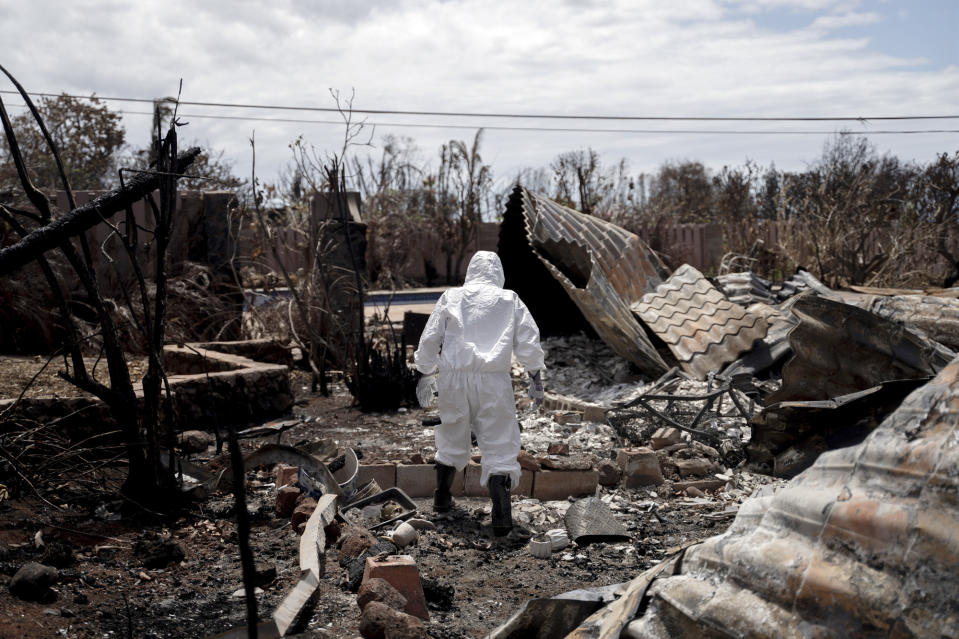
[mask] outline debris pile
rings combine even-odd
[[[562,414],[538,434],[529,432],[542,421],[524,419],[524,439],[531,450],[541,453],[550,433],[564,436],[574,455],[581,445],[591,452],[608,494],[602,498],[610,514],[635,512],[638,505],[629,491],[663,487],[689,501],[727,499],[734,505],[722,514],[736,521],[727,533],[681,551],[617,589],[612,597],[592,596],[609,604],[548,636],[698,637],[738,635],[849,636],[872,632],[908,636],[957,635],[954,593],[959,555],[941,540],[959,515],[949,497],[959,481],[952,459],[959,360],[951,349],[959,340],[959,304],[953,291],[933,295],[875,289],[834,292],[803,270],[779,286],[746,272],[719,277],[716,285],[687,264],[668,276],[656,268],[637,283],[643,291],[604,285],[610,274],[596,267],[622,259],[612,233],[584,227],[581,215],[516,187],[507,214],[525,222],[502,225],[500,246],[532,253],[569,294],[599,337],[646,375],[662,375],[652,384],[635,383],[626,372],[607,367],[607,391],[585,373],[578,389],[570,349],[576,338],[546,346],[559,360],[554,388],[581,400],[600,403],[614,432],[583,437]],[[794,480],[778,492],[737,503],[737,484],[752,474],[747,470]],[[500,638],[521,636],[539,608],[529,605],[493,634]],[[621,340],[634,320],[645,330],[629,349]],[[622,305],[631,307],[633,320],[598,310]],[[514,287],[541,286],[533,273]],[[547,244],[551,236],[563,237],[563,249]],[[546,605],[553,615],[565,606]]]

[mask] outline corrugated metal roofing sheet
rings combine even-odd
[[[945,347],[897,323],[851,305],[806,293],[797,299],[790,309],[800,322],[789,334],[789,341],[795,356],[784,365],[781,389],[768,398],[768,404],[786,401],[823,400],[864,390],[888,380],[921,378],[933,375],[944,367],[956,354]]]
[[[620,636],[635,639],[661,639],[680,637],[959,637],[959,500],[959,359],[954,359],[935,379],[916,391],[861,444],[826,453],[775,495],[750,499],[743,504],[730,530],[686,551],[680,574],[655,580],[649,590],[650,599],[643,615],[628,624]]]
[[[665,268],[656,255],[635,235],[609,222],[571,210],[518,186],[509,205],[521,204],[529,244],[555,280],[559,282],[596,332],[616,353],[632,362],[649,375],[658,376],[669,368],[649,340],[642,326],[630,310],[630,304],[638,300],[661,281]]]
[[[864,309],[897,323],[915,326],[927,336],[954,349],[959,347],[959,299],[942,296],[914,295],[893,295],[865,294],[856,292],[834,291],[834,298],[844,302]]]
[[[666,343],[685,371],[703,380],[710,371],[718,371],[722,365],[735,360],[739,354],[750,349],[755,341],[764,337],[768,330],[768,324],[764,316],[732,303],[697,270],[688,264],[676,270],[671,277],[632,306],[633,311]]]

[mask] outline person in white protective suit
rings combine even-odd
[[[542,403],[543,391],[541,372],[545,368],[538,327],[527,308],[514,291],[503,289],[504,275],[499,255],[488,251],[479,251],[471,258],[463,287],[450,288],[441,296],[427,322],[414,357],[416,369],[424,375],[436,374],[440,423],[435,429],[437,489],[434,495],[434,511],[443,512],[452,508],[451,488],[455,473],[464,469],[470,459],[472,430],[482,453],[480,484],[489,488],[492,503],[492,524],[494,535],[507,535],[512,528],[510,490],[519,483],[521,469],[517,459],[521,442],[510,375],[511,359],[514,354],[530,376],[530,396],[538,406]],[[432,377],[423,377],[421,383],[430,384]]]

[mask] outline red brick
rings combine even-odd
[[[476,463],[471,463],[467,467],[465,471],[465,495],[473,497],[488,497],[489,493],[488,488],[480,486],[481,470],[481,465]],[[522,468],[519,485],[513,488],[510,494],[526,497],[532,497],[534,478],[535,472]]]
[[[298,472],[298,467],[294,466],[290,466],[283,464],[277,464],[276,469],[276,486],[280,487],[296,483]]]
[[[277,491],[275,506],[275,512],[276,516],[284,518],[289,517],[294,510],[298,498],[300,494],[300,488],[293,486],[280,486]]]
[[[393,555],[378,561],[371,557],[367,558],[362,582],[372,578],[381,578],[389,583],[406,598],[407,604],[403,611],[429,622],[429,614],[427,609],[421,581],[417,567],[412,557],[408,555]]]
[[[391,463],[383,463],[381,464],[360,465],[357,476],[357,486],[362,487],[371,480],[375,480],[378,486],[382,489],[392,488],[396,486],[396,465]]]
[[[598,472],[594,470],[574,471],[558,471],[542,470],[536,474],[533,484],[533,497],[542,500],[552,500],[565,499],[571,496],[575,497],[593,495],[598,483]]]
[[[554,442],[549,444],[547,454],[552,455],[569,455],[569,442]]]
[[[291,525],[295,531],[297,530],[300,524],[305,524],[316,508],[317,502],[311,498],[306,498],[296,506],[291,516]]]

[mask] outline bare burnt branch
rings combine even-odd
[[[111,217],[159,187],[162,176],[147,173],[134,176],[124,187],[119,187],[104,194],[92,201],[76,208],[66,215],[31,233],[15,244],[0,250],[0,276],[6,275],[35,260],[38,255],[61,245],[71,238],[82,233],[106,218]],[[182,173],[200,153],[200,147],[194,147],[178,155],[173,173]]]

